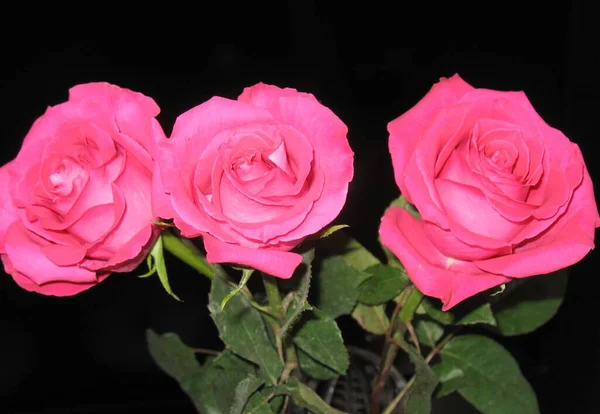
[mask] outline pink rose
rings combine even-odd
[[[536,112],[522,92],[503,92],[474,88],[455,75],[436,84],[418,104],[388,125],[390,134],[389,147],[394,167],[396,181],[403,195],[420,211],[421,221],[401,208],[390,208],[382,218],[380,234],[383,243],[402,261],[412,281],[424,294],[442,299],[445,311],[474,294],[517,278],[550,273],[579,261],[594,247],[594,232],[600,223],[591,180],[578,147],[559,131],[547,125]]]
[[[152,223],[151,197],[153,161],[151,154],[156,141],[164,135],[155,117],[160,109],[153,100],[141,94],[106,83],[90,83],[76,86],[70,90],[68,101],[48,109],[33,125],[26,137],[16,158],[0,169],[0,252],[5,269],[23,289],[49,295],[64,296],[76,294],[100,282],[112,272],[126,272],[134,269],[142,260],[158,234]]]
[[[215,97],[179,116],[170,138],[159,145],[158,165],[160,172],[155,178],[155,210],[160,217],[171,218],[185,237],[203,236],[208,261],[212,263],[234,263],[252,267],[274,276],[288,279],[301,261],[301,255],[289,251],[309,235],[318,232],[338,215],[345,202],[349,182],[353,176],[353,154],[346,139],[347,129],[343,122],[312,95],[261,83],[245,89],[237,100]]]

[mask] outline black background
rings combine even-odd
[[[32,122],[49,106],[66,100],[68,88],[81,82],[106,81],[141,92],[154,98],[162,109],[159,119],[168,135],[177,115],[215,95],[236,98],[243,88],[260,81],[311,92],[347,122],[351,147],[356,152],[355,176],[345,208],[338,221],[351,225],[353,235],[371,248],[376,250],[377,224],[386,205],[398,194],[387,152],[386,124],[416,103],[440,77],[458,73],[473,86],[504,90],[524,90],[540,115],[580,145],[593,180],[600,182],[596,153],[600,62],[598,23],[590,5],[565,1],[539,7],[521,2],[475,3],[477,6],[425,3],[416,5],[369,2],[320,2],[310,0],[212,5],[199,2],[192,5],[169,3],[139,6],[77,3],[70,6],[28,6],[3,11],[0,27],[0,76],[2,165],[14,157]],[[209,283],[169,257],[172,286],[185,302],[176,302],[165,294],[156,278],[138,279],[132,274],[115,274],[98,286],[72,298],[53,298],[22,291],[3,272],[0,276],[0,412],[33,413],[194,412],[176,384],[154,368],[145,348],[144,331],[148,326],[160,332],[175,331],[190,345],[217,349],[221,346],[205,306]],[[538,394],[542,413],[597,413],[598,330],[596,298],[598,254],[594,251],[572,268],[567,297],[558,316],[536,333],[504,342],[512,351]],[[346,342],[355,340],[350,329]]]

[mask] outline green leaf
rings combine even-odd
[[[431,410],[432,396],[437,386],[438,382],[437,377],[431,368],[427,363],[416,351],[412,350],[409,354],[411,361],[415,367],[414,382],[407,395],[405,414],[430,414]]]
[[[393,200],[390,204],[388,208],[391,207],[399,207],[404,209],[413,215],[415,218],[420,219],[420,215],[416,209],[413,205],[409,203],[403,195],[400,195],[399,197]]]
[[[492,311],[492,307],[489,303],[485,303],[463,317],[456,323],[459,325],[488,324],[486,325],[496,326],[496,320]]]
[[[238,388],[247,378],[252,377],[256,378],[257,372],[256,367],[247,361],[242,359],[229,350],[225,350],[218,356],[210,361],[204,366],[203,379],[203,387],[202,392],[205,399],[208,393],[215,399],[221,413],[226,413],[230,411],[235,404],[237,396],[236,395]]]
[[[276,388],[276,392],[282,394],[286,394],[290,396],[296,406],[307,409],[313,413],[322,414],[344,414],[344,413],[330,406],[322,400],[320,396],[308,386],[300,382],[296,378],[292,378],[286,383],[277,387]]]
[[[325,238],[330,236],[336,232],[342,229],[347,228],[350,226],[345,224],[341,224],[339,225],[335,225],[331,226],[319,233],[318,234],[318,238]]]
[[[415,368],[415,372],[412,380],[412,385],[409,389],[407,395],[404,412],[407,414],[431,414],[431,406],[432,396],[438,384],[438,378],[434,372],[425,360],[417,351],[413,346],[409,344],[401,333],[397,331],[394,335],[394,339],[408,355]]]
[[[381,263],[377,258],[357,241],[347,235],[343,231],[339,231],[325,240],[323,240],[322,246],[323,250],[333,254],[341,255],[351,266],[360,271]],[[376,335],[383,335],[389,327],[389,320],[385,313],[384,306],[369,306],[357,303],[351,315],[364,330]]]
[[[225,296],[221,302],[221,310],[223,310],[225,306],[230,299],[241,291],[246,285],[251,276],[254,272],[254,269],[241,269],[242,273],[242,277],[238,286]]]
[[[342,256],[332,256],[321,260],[318,276],[313,286],[312,294],[314,294],[314,299],[311,301],[314,305],[334,318],[343,315],[351,313],[357,302],[359,294],[358,287],[369,275],[352,267]]]
[[[340,331],[334,319],[326,314],[314,308],[309,318],[305,318],[301,323],[293,338],[294,343],[303,351],[311,357],[322,364],[341,374],[345,373],[349,365],[349,356]]]
[[[391,300],[395,297],[409,284],[409,280],[404,270],[400,268],[388,266],[381,264],[375,264],[364,271],[372,276],[364,281],[359,287],[359,301],[364,304],[369,305],[377,305],[385,303]]]
[[[159,335],[148,329],[147,339],[150,355],[158,366],[168,375],[175,379],[194,404],[197,410],[203,414],[216,414],[228,412],[234,397],[234,391],[238,383],[248,375],[256,375],[256,369],[253,365],[239,358],[229,351],[224,351],[217,357],[208,361],[205,365],[201,367],[195,356],[193,350],[185,345],[176,334],[170,333]]]
[[[507,287],[506,292],[499,296],[500,300],[491,305],[498,325],[499,332],[505,336],[509,336],[525,334],[533,331],[540,327],[550,320],[557,312],[562,303],[566,290],[568,278],[568,272],[564,269],[547,275],[536,276],[521,280],[511,282]],[[512,284],[520,285],[514,289],[510,289]]]
[[[431,318],[440,323],[444,325],[450,325],[454,324],[455,320],[455,315],[451,312],[443,312],[440,308],[435,306],[428,298],[424,298],[420,305],[423,309]]]
[[[300,368],[302,372],[311,377],[320,380],[328,380],[336,377],[340,375],[333,370],[322,364],[314,359],[309,355],[297,347],[297,351],[298,363]]]
[[[172,289],[169,282],[164,256],[163,245],[163,236],[161,235],[154,244],[147,258],[147,263],[150,270],[145,274],[139,277],[147,277],[157,272],[160,282],[167,293],[177,300],[182,301],[179,297],[173,293]]]
[[[174,378],[178,379],[199,373],[201,369],[200,365],[193,350],[182,342],[177,334],[173,333],[168,333],[160,335],[151,330],[146,330],[146,336],[149,352],[155,362],[165,373]]]
[[[230,414],[242,414],[243,410],[247,403],[251,395],[261,387],[264,383],[264,381],[256,376],[250,375],[240,382],[237,386],[235,390],[235,398],[234,403],[230,410]]]
[[[389,328],[390,322],[385,312],[385,309],[383,305],[369,306],[358,303],[352,313],[352,316],[362,328],[374,335],[384,335]]]
[[[257,364],[264,371],[270,383],[276,383],[282,371],[283,367],[276,350],[269,338],[261,314],[250,303],[248,298],[242,294],[232,297],[225,309],[221,311],[220,304],[223,299],[233,288],[221,277],[217,274],[213,280],[209,303],[209,309],[212,317],[218,328],[221,338],[228,348],[240,356]]]
[[[198,248],[193,241],[184,237],[175,235],[172,231],[163,231],[161,237],[164,249],[182,261],[210,279],[214,277],[215,272],[223,271],[221,267],[217,265],[213,266],[209,265],[203,253]]]
[[[146,258],[146,263],[148,268],[147,272],[141,275],[138,275],[139,278],[146,278],[155,274],[156,272],[156,267],[152,257],[149,253]]]
[[[464,373],[457,387],[458,392],[477,409],[484,414],[538,414],[539,410],[535,394],[531,386],[523,376],[517,363],[507,350],[491,339],[480,335],[462,335],[451,340],[441,351],[442,362],[450,366],[443,368],[447,373],[450,368],[456,368]]]
[[[273,414],[280,411],[272,409],[272,401],[275,394],[271,388],[265,388],[253,394],[248,401],[245,408],[244,414]]]
[[[425,345],[430,347],[434,347],[436,343],[440,340],[444,333],[444,328],[440,324],[433,320],[419,316],[415,318],[416,323],[415,325],[415,329],[419,342]]]
[[[285,320],[280,329],[279,334],[282,339],[288,331],[299,318],[302,312],[311,308],[307,301],[312,273],[312,262],[314,258],[314,249],[310,249],[302,254],[303,259],[302,264],[297,269],[292,279],[296,284],[292,290],[286,296],[287,300]]]
[[[371,266],[380,263],[380,261],[357,241],[348,235],[343,231],[339,231],[325,239],[321,240],[320,246],[325,253],[326,251],[330,255],[338,255],[343,257],[346,261],[349,264],[357,270],[362,271]]]
[[[465,383],[463,371],[458,368],[451,363],[448,363],[443,360],[432,367],[440,382],[440,384],[435,393],[435,397],[438,398],[448,395],[454,392]]]

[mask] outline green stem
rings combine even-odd
[[[398,317],[401,322],[406,322],[412,320],[417,309],[424,297],[424,295],[414,286],[413,286],[400,311]]]
[[[240,281],[237,287],[231,291],[228,295],[223,298],[221,302],[221,310],[223,310],[227,302],[237,294],[241,292],[245,288],[247,283],[251,276],[254,272],[254,269],[242,269],[242,276]],[[252,297],[251,293],[248,291],[249,298],[251,299]]]
[[[271,315],[276,319],[270,323],[272,327],[276,343],[276,348],[281,361],[285,366],[284,344],[281,336],[280,335],[280,329],[284,319],[284,314],[281,295],[277,283],[277,279],[272,276],[262,273],[262,278],[269,305]]]
[[[283,322],[284,316],[281,294],[280,293],[277,282],[277,279],[272,276],[263,273],[262,276],[263,282],[271,311],[272,314],[277,318],[279,322]]]
[[[162,235],[163,244],[164,248],[176,257],[210,279],[214,279],[214,271],[206,261],[201,252],[192,244],[190,240],[179,237],[169,231],[164,231]]]
[[[413,384],[415,379],[414,375],[408,382],[402,390],[401,390],[384,410],[382,414],[392,414],[395,409],[400,402],[403,398],[408,392]]]

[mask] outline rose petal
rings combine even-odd
[[[215,204],[220,205],[222,213],[229,219],[236,222],[246,224],[264,223],[277,218],[284,214],[290,207],[267,205],[255,201],[240,192],[231,182],[227,177],[223,177],[220,181],[220,187],[213,195]]]
[[[230,130],[250,124],[272,123],[275,118],[265,109],[244,103],[220,97],[214,97],[209,100],[187,111],[177,118],[169,141],[178,143],[173,149],[171,156],[175,158],[176,165],[185,165],[189,167],[194,167],[198,156],[202,154],[214,137],[226,130]],[[163,172],[163,178],[169,192],[177,183],[173,183],[172,174]],[[220,135],[224,139],[228,135]],[[213,143],[213,145],[221,143]]]
[[[55,264],[59,266],[69,266],[76,265],[82,261],[86,254],[86,249],[80,245],[70,245],[49,244],[41,246],[41,250],[45,256]]]
[[[510,278],[478,271],[472,264],[450,258],[442,254],[431,242],[426,236],[423,230],[423,223],[401,208],[389,208],[382,218],[379,233],[383,244],[393,252],[403,264],[411,280],[420,291],[426,295],[438,298],[444,303],[443,310],[448,310],[463,300],[489,288],[508,282]]]
[[[121,134],[117,135],[115,139],[150,170],[152,169],[152,161],[150,154],[154,153],[154,145],[161,136],[162,130],[154,118],[160,113],[160,109],[153,99],[138,92],[103,82],[95,82],[75,86],[69,90],[69,101],[74,102],[92,103],[111,116]]]
[[[432,121],[442,109],[454,104],[466,93],[474,89],[456,74],[450,78],[441,78],[439,83],[435,84],[430,90],[416,105],[388,124],[387,128],[390,135],[389,140],[389,149],[394,167],[396,182],[404,196],[411,202],[412,198],[404,182],[404,173],[410,157],[417,142],[429,127]]]
[[[104,131],[99,139],[106,143],[105,138],[117,132],[113,122],[106,116],[105,117],[99,116],[99,110],[97,106],[93,104],[85,104],[70,102],[66,102],[55,106],[47,108],[46,112],[35,121],[25,138],[17,156],[14,161],[17,171],[26,171],[34,160],[36,161],[44,158],[44,152],[52,138],[59,141],[71,141],[73,138],[69,132],[65,137],[64,128],[75,125],[84,125],[82,120],[93,120],[94,130],[99,131]],[[61,145],[55,145],[54,148],[60,149]],[[70,132],[77,131],[71,127]],[[110,158],[110,154],[105,155]]]
[[[289,241],[302,238],[319,231],[337,217],[345,203],[349,184],[354,174],[353,164],[354,160],[354,154],[349,145],[347,138],[347,127],[333,112],[318,102],[312,95],[302,94],[295,97],[283,97],[277,100],[277,105],[270,109],[279,114],[281,121],[292,126],[304,135],[310,142],[314,150],[315,163],[313,167],[313,185],[318,184],[321,173],[324,178],[324,183],[320,197],[315,202],[305,221],[295,229],[280,237],[280,241]],[[308,197],[302,200],[310,200],[314,197]]]
[[[467,243],[459,238],[450,230],[446,230],[441,228],[435,224],[427,221],[423,221],[423,230],[431,242],[445,255],[452,258],[466,261],[479,260],[503,254],[508,254],[512,252],[512,245],[507,245],[493,248],[489,247],[488,248]]]
[[[454,223],[466,230],[456,235],[470,245],[493,249],[509,246],[513,236],[519,232],[520,227],[514,223],[508,221],[489,205],[488,200],[479,188],[443,179],[439,179],[434,182],[443,205],[444,210],[449,217],[451,229]]]
[[[600,227],[600,221],[596,205],[592,183],[586,171],[582,184],[575,191],[569,206],[564,214],[549,228],[545,232],[537,234],[534,239],[526,241],[515,249],[514,254],[473,262],[482,270],[513,277],[524,277],[552,272],[571,265],[582,259],[594,246],[595,227]]]
[[[203,238],[205,248],[207,252],[207,261],[210,263],[233,263],[248,266],[275,277],[286,279],[290,278],[293,274],[295,270],[302,261],[302,256],[298,254],[294,253],[274,250],[246,248],[241,246],[222,242],[209,235],[204,235]]]
[[[10,178],[9,174],[10,162],[0,167],[0,254],[5,253],[4,243],[7,231],[9,227],[18,217],[12,204],[12,201],[9,195],[9,186]]]
[[[159,168],[155,168],[153,172],[152,185],[152,190],[151,194],[152,198],[152,215],[157,218],[170,219],[175,216],[169,195],[164,190],[160,170]]]
[[[87,259],[81,263],[81,267],[91,270],[96,271],[127,272],[132,271],[144,260],[160,233],[160,229],[148,225],[137,233],[136,235],[126,242],[115,251],[111,249],[105,252],[101,251],[109,248],[100,244],[97,249],[90,249],[89,255],[99,259]]]
[[[118,250],[143,229],[151,225],[154,218],[152,211],[151,204],[152,178],[150,174],[138,160],[129,159],[126,167],[120,177],[115,183],[115,187],[118,191],[124,200],[125,210],[121,216],[117,216],[118,220],[115,227],[111,228],[107,238],[103,241],[103,245]]]
[[[104,280],[110,274],[97,275],[97,282],[87,283],[55,282],[44,283],[46,284],[39,286],[26,276],[15,269],[7,255],[2,255],[2,259],[6,273],[10,274],[18,285],[22,288],[28,291],[46,295],[62,297],[75,295],[92,287]]]
[[[445,229],[449,228],[448,220],[443,211],[442,203],[435,187],[434,180],[457,147],[468,138],[464,131],[470,129],[470,124],[474,123],[475,115],[472,108],[462,107],[453,107],[442,111],[432,120],[428,129],[424,131],[418,145],[406,164],[401,192],[407,197],[406,190],[410,195],[412,202],[417,208],[424,219],[432,222]],[[453,131],[449,137],[447,131]]]
[[[114,202],[113,197],[112,184],[105,179],[104,171],[97,169],[90,171],[90,176],[80,194],[77,200],[72,207],[64,216],[56,214],[46,214],[42,215],[39,211],[35,214],[39,215],[40,224],[43,228],[56,231],[65,229],[72,225],[84,215],[88,211],[95,206],[111,204]]]
[[[235,232],[239,233],[245,239],[255,240],[260,243],[267,243],[272,240],[281,241],[286,241],[287,237],[282,236],[297,228],[306,219],[308,214],[313,215],[314,199],[318,199],[322,192],[324,176],[316,171],[317,175],[314,184],[310,185],[308,193],[303,197],[299,199],[297,205],[290,207],[268,206],[262,205],[243,196],[229,184],[227,179],[221,180],[221,191],[215,195],[214,200],[217,206],[221,206],[221,200],[226,200],[227,207],[222,208],[225,214],[230,213],[233,217],[228,216],[227,222]],[[237,215],[234,211],[241,212],[249,211],[256,214],[261,220],[257,222],[252,222],[252,215]],[[235,201],[239,201],[239,207],[235,207]]]
[[[19,222],[15,222],[9,228],[6,234],[5,247],[8,256],[15,270],[20,273],[27,276],[30,280],[38,285],[42,285],[50,282],[93,283],[97,282],[96,274],[75,266],[62,267],[57,265],[47,258],[41,247],[49,243],[28,230]]]
[[[268,85],[261,82],[253,86],[244,88],[242,94],[238,97],[238,101],[247,103],[268,109],[277,114],[276,108],[278,99],[284,97],[294,97],[300,94],[309,95],[290,88],[282,88],[272,85]]]

